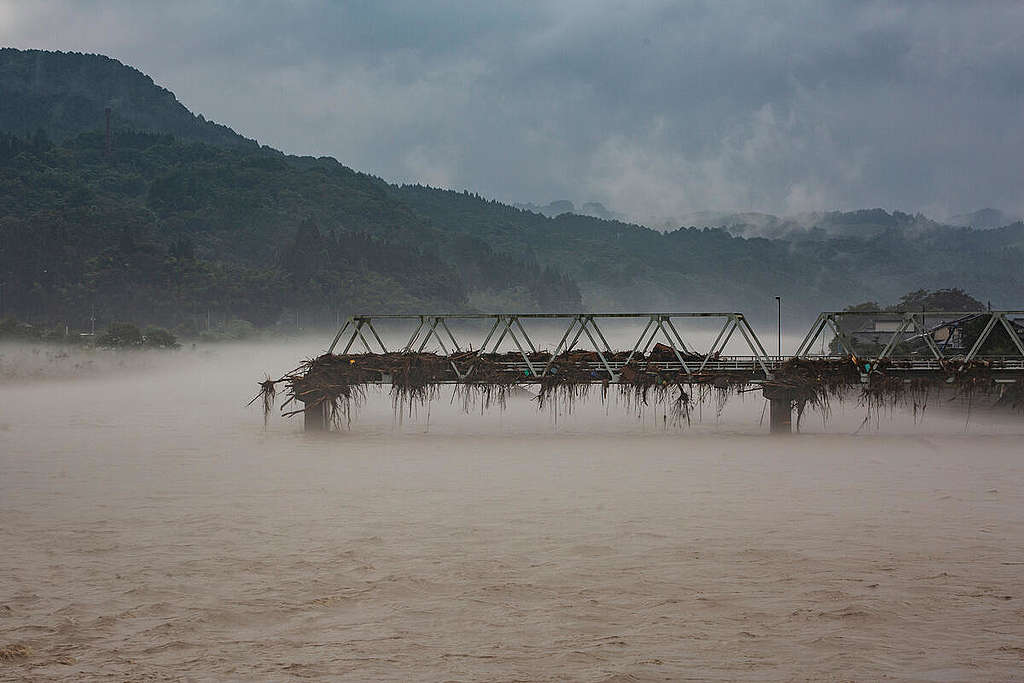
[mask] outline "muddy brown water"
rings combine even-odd
[[[300,677],[339,680],[878,680],[1011,680],[1024,678],[1024,425],[992,418],[969,426],[957,415],[934,414],[917,425],[899,412],[856,434],[864,413],[854,406],[839,408],[827,427],[812,415],[799,436],[772,439],[758,425],[762,402],[751,396],[718,416],[709,405],[689,429],[667,426],[656,408],[637,414],[593,401],[555,420],[526,401],[513,401],[506,412],[464,415],[444,399],[397,422],[386,397],[371,397],[349,433],[323,438],[305,437],[298,423],[273,419],[266,431],[259,410],[244,407],[263,371],[285,371],[309,346],[214,348],[127,362],[101,355],[82,369],[8,379],[0,387],[0,646],[27,645],[32,654],[0,662],[0,680],[280,680]]]

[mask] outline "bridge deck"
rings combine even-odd
[[[685,385],[712,385],[724,391],[743,386],[763,389],[781,429],[788,430],[787,415],[792,405],[827,405],[828,399],[859,386],[875,401],[899,402],[908,394],[931,386],[957,389],[967,394],[992,391],[1024,407],[1024,311],[898,313],[857,311],[821,313],[794,356],[770,355],[742,313],[530,314],[379,316],[355,315],[339,330],[326,354],[312,359],[280,379],[261,383],[265,407],[272,404],[275,384],[286,383],[291,399],[304,403],[308,420],[322,424],[326,408],[350,401],[359,385],[392,385],[397,396],[423,401],[432,385],[462,385],[487,391],[519,385],[536,385],[542,397],[580,385],[615,385],[643,396],[650,389],[676,392],[683,404],[693,399]],[[849,333],[863,329],[861,322],[846,320],[873,315],[897,326],[883,347],[860,347]],[[630,349],[613,350],[597,320],[612,317],[621,325],[635,318],[642,329]],[[549,324],[562,318],[569,323],[553,351],[540,351],[524,325],[537,318]],[[679,321],[687,319],[693,324],[718,318],[722,325],[707,350],[702,352],[679,331],[693,332]],[[384,318],[389,332],[405,321],[408,342],[388,348],[374,322]],[[831,331],[830,354],[814,355],[811,350],[824,332]],[[480,320],[489,328],[481,343],[468,342],[469,333],[482,333]],[[725,352],[732,339],[743,345],[746,355]]]

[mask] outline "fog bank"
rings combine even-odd
[[[863,409],[839,406],[828,424],[808,415],[804,434],[773,439],[757,421],[764,402],[757,393],[730,402],[719,416],[711,405],[690,427],[666,425],[654,407],[638,413],[592,400],[556,417],[526,399],[512,401],[506,411],[465,414],[446,397],[397,421],[389,397],[372,392],[349,431],[318,438],[303,435],[299,421],[273,417],[265,430],[260,410],[246,406],[264,372],[278,373],[320,350],[321,338],[281,344],[209,347],[141,357],[143,366],[66,379],[24,379],[0,383],[0,615],[0,645],[25,644],[33,654],[1,664],[5,673],[41,680],[119,677],[402,679],[659,680],[690,677],[747,680],[810,678],[1010,679],[1017,675],[1024,638],[1020,617],[1020,547],[1024,547],[1024,466],[1019,457],[1021,421],[995,419],[964,424],[962,415],[927,412],[923,422],[899,412],[851,436],[863,420]]]

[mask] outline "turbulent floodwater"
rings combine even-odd
[[[525,401],[513,401],[506,412],[464,415],[444,399],[397,422],[387,398],[372,396],[349,432],[320,439],[304,436],[298,422],[272,419],[266,431],[259,411],[245,406],[263,372],[280,373],[317,346],[312,342],[287,347],[201,350],[127,360],[109,355],[80,360],[21,355],[19,361],[64,369],[4,380],[0,393],[0,648],[24,644],[32,653],[0,662],[0,678],[33,680],[103,678],[142,680],[324,678],[350,680],[771,680],[810,679],[1011,680],[1024,672],[1024,424],[987,419],[932,412],[919,425],[898,414],[861,428],[863,410],[839,407],[826,428],[816,416],[806,417],[803,435],[769,438],[758,425],[763,402],[752,394],[719,415],[707,405],[690,428],[673,428],[656,408],[641,414],[594,401],[556,419]]]

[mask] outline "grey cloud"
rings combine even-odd
[[[1019,3],[831,2],[593,2],[552,0],[544,3],[394,2],[49,3],[42,6],[0,1],[0,42],[16,46],[101,52],[136,66],[173,91],[191,108],[287,152],[334,155],[348,165],[394,180],[469,188],[507,201],[596,200],[634,217],[682,215],[702,208],[781,212],[873,206],[954,214],[990,205],[1016,213],[1024,211],[1017,187],[1024,168],[1022,35],[1024,11]]]

